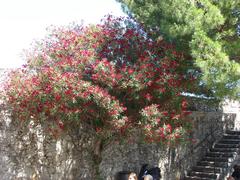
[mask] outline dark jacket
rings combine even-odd
[[[145,175],[149,174],[150,175],[153,177],[153,180],[160,180],[161,176],[160,173],[160,169],[159,167],[147,168],[148,164],[143,164],[145,165],[142,165],[140,172],[138,176],[138,178],[139,180],[143,180]]]
[[[232,177],[236,180],[240,180],[240,170],[238,169],[236,170],[234,170],[233,174],[232,172]]]

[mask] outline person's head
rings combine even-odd
[[[128,177],[128,180],[138,180],[136,173],[130,173]]]
[[[152,176],[148,174],[149,175],[145,175],[144,178],[144,180],[153,180],[153,177]]]

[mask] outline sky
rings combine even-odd
[[[25,62],[21,54],[23,53],[23,49],[30,49],[32,41],[43,39],[47,33],[46,29],[52,25],[56,26],[61,25],[67,25],[73,22],[81,23],[82,21],[86,24],[99,22],[102,17],[107,14],[113,14],[117,16],[123,16],[124,14],[121,9],[120,4],[113,0],[0,0],[0,68],[13,68],[20,67]]]

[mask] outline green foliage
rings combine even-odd
[[[226,97],[235,98],[239,98],[240,87],[240,43],[239,32],[240,10],[240,0],[199,0],[201,1],[193,0],[119,0],[128,12],[130,14],[132,13],[137,20],[144,24],[146,31],[150,31],[153,29],[159,29],[159,33],[153,35],[156,39],[160,36],[164,36],[170,41],[175,42],[178,48],[193,59],[192,67],[188,67],[197,71],[199,67],[202,75],[201,82],[206,84],[215,96],[221,98]]]

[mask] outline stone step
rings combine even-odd
[[[239,149],[237,148],[212,148],[208,151],[211,152],[228,152],[226,153],[230,152],[235,153],[239,151]]]
[[[222,144],[218,143],[214,145],[214,148],[238,148],[239,146],[239,144]]]
[[[199,172],[214,173],[221,173],[222,172],[222,168],[218,167],[214,167],[204,166],[195,166],[191,169],[194,171]]]
[[[221,152],[208,152],[207,151],[206,156],[211,157],[225,157],[232,158],[236,156],[237,155],[233,153]]]
[[[240,131],[227,130],[225,133],[229,135],[240,135]]]
[[[239,140],[237,139],[223,139],[221,140],[217,143],[222,144],[239,144],[240,142],[240,138]]]
[[[210,157],[206,156],[201,160],[205,161],[218,162],[231,162],[234,160],[232,158],[222,157]]]
[[[187,176],[183,179],[186,180],[217,180],[213,178],[207,178],[192,176]]]
[[[222,139],[240,139],[240,135],[230,135],[227,134],[223,135]]]
[[[228,132],[227,130],[220,141],[219,141],[210,149],[208,151],[201,161],[197,162],[197,165],[192,168],[192,169],[184,179],[185,180],[213,180],[222,179],[220,175],[225,173],[225,170],[229,167],[240,151],[240,131],[238,131],[228,130]]]
[[[201,161],[196,164],[200,166],[217,167],[221,167],[224,168],[229,166],[228,162],[221,162],[207,161]]]
[[[220,175],[215,173],[211,173],[201,172],[191,171],[188,176],[193,176],[201,178],[209,178],[218,179],[216,178]]]

